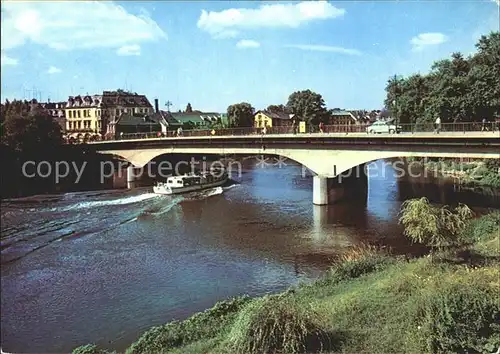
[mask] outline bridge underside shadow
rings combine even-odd
[[[361,146],[334,148],[312,146],[296,148],[272,148],[264,146],[216,147],[211,146],[193,147],[186,146],[162,148],[140,148],[100,150],[101,153],[111,153],[123,157],[133,165],[140,168],[156,157],[163,154],[214,155],[226,155],[253,156],[257,155],[274,156],[281,156],[299,163],[313,173],[313,204],[318,205],[327,205],[346,200],[366,200],[368,192],[368,179],[366,165],[371,162],[382,159],[409,157],[469,158],[484,159],[498,158],[498,151],[495,145],[460,146],[445,144],[438,146],[428,146],[424,144],[417,146],[396,144],[392,147],[381,144],[377,146]]]
[[[317,175],[313,177],[313,204],[318,205],[324,205],[333,204],[344,201],[349,200],[349,202],[356,202],[365,204],[367,202],[368,192],[368,178],[366,164],[361,164],[342,173],[335,177],[328,177]]]

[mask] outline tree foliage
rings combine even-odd
[[[43,151],[47,151],[62,145],[62,134],[60,125],[44,110],[35,105],[20,101],[14,101],[11,103],[6,102],[2,109],[2,143],[19,152],[33,153]]]
[[[326,122],[329,114],[324,101],[321,95],[310,90],[295,91],[290,95],[286,106],[290,111],[301,119],[313,125],[317,125],[320,122]]]
[[[245,102],[231,105],[227,108],[227,115],[229,120],[234,127],[252,127],[254,119],[254,113],[255,111],[251,104]]]
[[[284,105],[282,104],[278,104],[280,105],[269,105],[266,110],[269,112],[274,113],[289,113],[289,112],[288,108]]]
[[[386,98],[384,102],[386,108],[390,111],[391,115],[398,118],[401,123],[421,123],[433,121],[440,116],[442,123],[465,121],[480,121],[484,118],[491,120],[500,115],[500,51],[500,32],[493,32],[486,36],[482,36],[476,45],[477,53],[466,58],[460,53],[453,53],[449,59],[445,59],[435,62],[427,75],[415,74],[406,78],[394,77],[389,79],[386,86]]]
[[[453,211],[447,206],[439,207],[431,205],[426,197],[422,198],[406,200],[401,206],[399,223],[403,225],[405,235],[414,242],[435,248],[440,248],[457,244],[460,236],[466,227],[467,221],[473,217],[473,213],[469,207],[463,204],[459,204]]]

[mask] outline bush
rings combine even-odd
[[[263,353],[285,353],[289,354],[296,353],[313,352],[319,350],[329,350],[332,346],[333,338],[324,331],[321,325],[317,322],[320,316],[307,307],[307,304],[300,304],[293,296],[267,296],[256,299],[243,309],[235,322],[232,331],[228,334],[227,345],[229,352],[246,354]]]
[[[494,353],[500,346],[500,305],[498,301],[498,295],[492,286],[479,284],[467,285],[457,283],[451,286],[440,287],[425,300],[425,304],[422,310],[421,341],[425,342],[426,352],[435,353],[449,352],[454,353],[474,352],[479,353]]]
[[[463,204],[459,204],[453,211],[448,206],[438,207],[434,206],[429,203],[428,198],[423,198],[406,200],[401,206],[399,223],[403,225],[405,235],[410,238],[412,242],[423,244],[435,248],[441,249],[447,246],[455,245],[461,241],[460,236],[467,225],[467,221],[473,217],[473,212],[469,207]]]
[[[72,354],[113,354],[116,352],[110,352],[106,350],[100,349],[95,345],[93,344],[88,344],[75,348],[72,352]]]
[[[328,275],[330,278],[339,281],[356,278],[368,273],[385,268],[386,266],[395,262],[395,259],[389,256],[388,254],[373,246],[362,245],[362,246],[353,247],[345,252],[340,258],[340,262],[332,267]]]
[[[488,214],[476,219],[470,221],[467,226],[464,230],[461,235],[462,242],[467,243],[474,243],[480,241],[484,241],[489,239],[500,231],[500,211],[495,211],[495,212]]]
[[[224,328],[234,320],[237,312],[246,304],[250,301],[250,297],[244,296],[225,301],[218,302],[215,306],[203,312],[198,313],[182,322],[176,321],[171,322],[165,325],[152,328],[141,336],[138,341],[133,344],[127,349],[127,353],[156,353],[183,346],[203,339],[217,337]]]

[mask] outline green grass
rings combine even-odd
[[[500,289],[500,212],[472,220],[463,235],[469,245],[436,256],[408,259],[395,257],[371,247],[354,248],[346,252],[324,277],[310,284],[303,284],[280,294],[251,299],[239,298],[219,303],[215,307],[181,322],[175,322],[151,329],[128,349],[126,353],[301,353],[305,352],[350,353],[494,353],[500,345],[500,303],[498,296]],[[93,351],[73,351],[82,354],[99,354],[98,348],[92,347]]]

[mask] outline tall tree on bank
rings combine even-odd
[[[62,142],[62,134],[60,125],[44,110],[37,108],[27,109],[25,104],[21,101],[18,105],[16,101],[16,104],[11,103],[9,108],[5,114],[5,120],[2,126],[2,143],[19,152],[31,154],[35,154],[44,151],[48,152],[61,146]]]
[[[237,127],[253,127],[255,109],[250,104],[246,102],[230,105],[227,109],[227,115],[230,122],[232,126]]]
[[[295,91],[290,95],[286,106],[288,110],[294,114],[299,118],[306,121],[312,125],[316,125],[327,120],[328,116],[328,110],[326,109],[324,101],[321,95],[310,90]]]
[[[486,36],[482,36],[476,45],[477,53],[465,59],[461,53],[453,53],[450,59],[441,60],[434,63],[429,74],[425,75],[416,74],[402,79],[392,78],[387,82],[385,105],[392,115],[398,117],[402,123],[419,122],[432,122],[439,116],[443,122],[474,121],[480,121],[484,118],[491,120],[500,115],[500,61],[500,32],[493,32]]]
[[[186,107],[186,108],[185,112],[187,113],[191,113],[193,112],[192,107],[190,103],[188,103]]]

